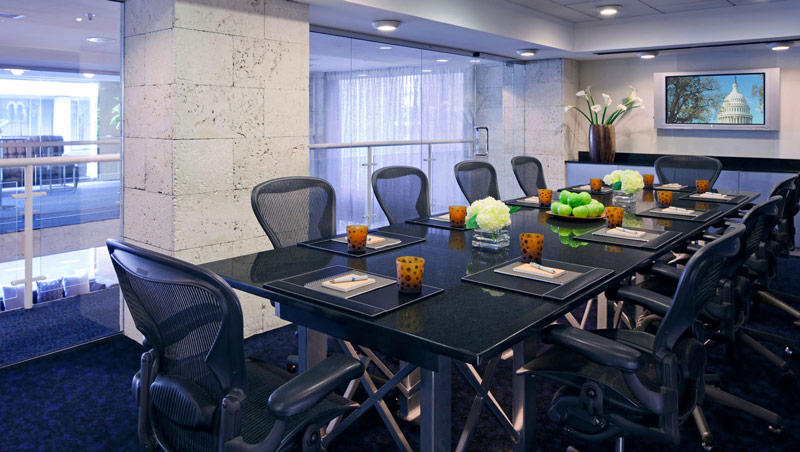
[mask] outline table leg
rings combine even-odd
[[[451,413],[452,359],[439,356],[435,370],[421,368],[421,391],[420,450],[426,452],[447,451],[451,450]]]
[[[419,417],[420,409],[420,394],[418,390],[406,397],[402,396],[399,401],[398,417],[408,421],[414,420]],[[418,368],[402,381],[402,385],[407,388],[411,388],[420,381],[420,372]],[[400,363],[400,367],[404,366],[406,363],[402,361]]]
[[[530,451],[535,450],[536,422],[536,386],[534,378],[530,375],[524,376],[514,374],[513,379],[513,385],[512,422],[519,436],[519,440],[513,447],[513,452]],[[536,356],[538,336],[531,336],[513,347],[513,369],[518,369]]]
[[[298,369],[300,373],[323,360],[327,357],[327,335],[311,329],[298,325],[298,356],[299,358]]]

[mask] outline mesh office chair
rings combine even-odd
[[[243,348],[243,325],[241,308],[237,297],[227,283],[212,273],[194,265],[118,241],[108,240],[107,245],[125,299],[137,328],[145,337],[145,348],[152,348],[142,355],[140,369],[132,381],[132,392],[138,406],[138,436],[143,450],[152,450],[157,445],[168,451],[280,451],[293,449],[318,450],[320,446],[319,429],[332,419],[359,406],[332,393],[334,389],[363,374],[363,364],[341,354],[328,358],[294,379],[287,372],[264,363],[245,360]]]
[[[547,326],[542,334],[544,342],[554,344],[547,351],[518,370],[518,374],[529,374],[565,385],[555,393],[548,414],[551,419],[568,427],[571,433],[583,439],[600,440],[616,437],[617,451],[624,449],[623,437],[632,435],[664,441],[676,445],[680,442],[679,424],[688,417],[702,400],[704,387],[703,383],[706,354],[702,341],[692,334],[697,316],[707,304],[717,297],[717,287],[725,259],[736,254],[739,249],[739,240],[746,227],[737,224],[729,227],[721,237],[698,252],[688,261],[673,298],[636,288],[641,304],[667,310],[655,335],[640,331],[614,329],[591,332],[563,325]]]
[[[390,224],[402,223],[406,220],[430,216],[429,191],[429,184],[426,175],[417,168],[405,166],[392,166],[382,168],[374,172],[372,176],[372,185],[375,196],[381,208],[385,214]]]
[[[721,172],[722,168],[721,162],[717,159],[712,157],[687,155],[683,156],[671,155],[673,156],[662,156],[655,161],[654,167],[661,184],[677,183],[694,188],[696,180],[709,180],[709,188],[713,187]]]
[[[500,199],[496,171],[492,165],[486,162],[474,160],[467,160],[456,164],[454,168],[456,180],[462,192],[470,204],[475,201],[490,196],[496,199]]]
[[[534,157],[528,156],[517,156],[511,159],[512,168],[515,176],[521,188],[526,196],[533,196],[538,195],[538,189],[547,189],[542,165],[540,161]]]
[[[256,217],[275,248],[280,248],[304,241],[335,235],[335,193],[333,187],[323,179],[308,177],[286,177],[266,181],[253,188],[251,195],[251,204]]]

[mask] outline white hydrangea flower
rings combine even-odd
[[[479,228],[488,231],[496,231],[511,224],[509,208],[502,202],[491,197],[489,197],[475,201],[468,207],[467,212],[468,217],[476,216],[476,221]]]
[[[641,175],[638,171],[629,170],[625,170],[620,176],[621,184],[621,190],[629,194],[635,193],[641,190],[644,186],[643,179]]]
[[[622,170],[614,170],[616,171],[612,171],[612,173],[608,174],[603,177],[604,182],[608,185],[612,185],[617,182],[620,181],[620,177],[623,172]]]

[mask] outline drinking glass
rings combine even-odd
[[[424,265],[425,261],[423,258],[411,256],[405,256],[396,258],[397,280],[400,293],[407,293],[411,294],[420,293],[422,289],[422,283],[424,271]]]

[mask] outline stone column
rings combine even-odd
[[[123,239],[195,263],[200,263],[269,249],[270,245],[250,207],[250,190],[259,182],[281,176],[308,174],[308,88],[309,34],[307,5],[280,0],[129,0],[125,3],[124,180]],[[247,335],[255,334],[278,324],[267,301],[240,293]],[[125,332],[133,337],[139,336],[126,312]]]

